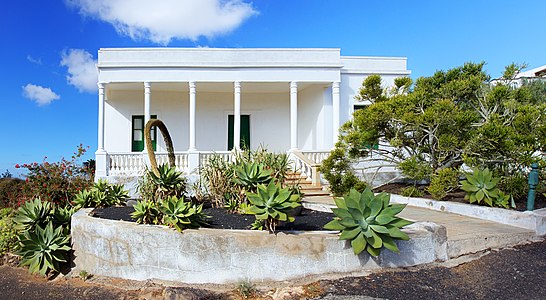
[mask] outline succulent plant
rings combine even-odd
[[[301,206],[301,199],[299,194],[292,194],[289,188],[281,188],[280,184],[275,184],[274,182],[270,181],[268,185],[261,184],[257,186],[257,193],[247,192],[247,196],[251,206],[245,211],[249,214],[254,214],[257,220],[264,220],[264,227],[268,229],[270,232],[274,232],[277,224],[281,221],[293,222],[295,218],[290,215],[290,211],[297,207]]]
[[[349,240],[356,256],[365,250],[372,256],[378,256],[383,247],[399,254],[399,250],[394,240],[408,240],[409,236],[400,230],[404,226],[414,223],[396,216],[399,213],[407,206],[403,204],[389,204],[390,200],[390,194],[382,193],[375,195],[368,187],[361,193],[354,189],[350,190],[349,194],[342,198],[335,198],[336,208],[331,209],[336,216],[335,219],[325,225],[324,228],[330,230],[341,230],[339,240]]]
[[[176,229],[181,233],[184,229],[197,228],[207,225],[206,220],[208,217],[202,211],[202,204],[198,206],[186,201],[182,198],[179,198],[172,196],[163,200],[159,209],[163,215],[163,223],[168,226]]]
[[[55,206],[53,210],[52,211],[53,223],[57,226],[61,226],[67,229],[70,227],[71,218],[73,214],[74,214],[76,210],[74,207],[68,206],[65,207]]]
[[[134,208],[135,212],[131,213],[131,217],[137,222],[135,223],[144,224],[159,224],[160,214],[161,214],[158,208],[156,203],[152,201],[140,200],[135,204]]]
[[[124,204],[129,197],[128,191],[124,189],[123,185],[119,185],[111,184],[104,180],[100,179],[90,190],[83,190],[79,192],[76,196],[74,200],[74,204],[77,209],[81,208],[94,207],[107,207]]]
[[[485,169],[473,169],[473,173],[466,173],[466,180],[461,180],[461,189],[466,192],[465,198],[471,203],[477,202],[479,204],[483,201],[489,205],[489,206],[493,206],[495,201],[499,196],[500,191],[497,187],[497,185],[500,180],[500,178],[493,177],[492,172],[487,168]]]
[[[18,230],[23,231],[31,230],[38,226],[44,226],[51,220],[51,216],[52,208],[51,203],[47,202],[43,202],[38,198],[30,201],[25,202],[18,210],[13,219],[14,223],[16,224],[15,228]]]
[[[233,179],[234,182],[243,186],[249,191],[254,191],[259,184],[267,184],[271,182],[273,178],[272,175],[272,171],[264,168],[263,165],[257,163],[251,162],[243,162],[235,168],[235,175]]]
[[[87,190],[83,190],[76,194],[74,201],[74,205],[77,209],[82,208],[92,207],[94,202],[94,195],[91,191]]]
[[[71,250],[70,245],[70,237],[64,233],[62,227],[54,228],[50,221],[43,230],[40,226],[36,226],[34,231],[23,231],[19,238],[19,248],[16,253],[22,257],[21,266],[29,266],[30,273],[38,273],[43,276],[50,270],[59,271],[59,262],[66,262],[67,253]]]
[[[157,170],[159,175],[157,175],[151,171],[148,172],[148,175],[156,186],[156,194],[160,199],[164,199],[171,196],[181,197],[185,190],[186,181],[181,172],[176,171],[176,169],[165,164],[161,164]]]

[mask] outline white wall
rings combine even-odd
[[[288,89],[286,93],[242,93],[241,100],[241,114],[250,114],[251,140],[251,148],[255,149],[262,145],[273,151],[286,151],[290,145],[289,94]],[[196,146],[198,150],[209,150],[222,151],[227,150],[227,114],[233,114],[233,93],[224,93],[202,92],[197,91],[196,98]],[[116,90],[109,92],[109,98],[105,106],[105,149],[109,152],[131,152],[131,115],[143,115],[144,107],[144,92],[137,90]],[[156,91],[152,87],[151,100],[151,114],[156,115],[166,124],[173,140],[175,151],[187,151],[189,144],[189,108],[187,92],[178,92]],[[158,132],[158,151],[166,151],[164,143]],[[320,108],[319,102],[316,107]]]

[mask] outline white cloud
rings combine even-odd
[[[62,53],[61,66],[67,67],[68,71],[67,79],[68,83],[76,87],[81,92],[88,92],[92,93],[97,91],[97,86],[98,76],[96,66],[96,61],[90,53],[82,49],[70,49]]]
[[[185,39],[196,40],[201,36],[212,37],[229,32],[240,26],[243,21],[257,13],[252,4],[241,0],[157,0],[153,1],[147,0],[65,0],[68,6],[76,7],[83,16],[94,17],[109,23],[121,34],[126,35],[135,40],[146,39],[156,43],[166,45],[173,39]]]
[[[40,58],[36,58],[38,59],[31,57],[33,56],[27,55],[27,60],[30,62],[34,64],[41,65],[42,65],[42,62]]]
[[[49,105],[52,101],[60,99],[60,96],[58,95],[49,88],[43,87],[38,85],[30,84],[23,86],[23,96],[36,102],[40,106]]]

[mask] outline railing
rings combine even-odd
[[[183,172],[187,170],[189,166],[188,165],[188,153],[184,152],[175,152],[175,162],[176,170],[180,172]],[[157,163],[158,165],[165,164],[169,164],[168,154],[166,153],[156,153],[156,157]]]
[[[328,150],[319,151],[309,150],[302,150],[298,151],[301,152],[306,157],[313,162],[315,162],[317,164],[321,164],[323,160],[327,158],[330,154],[330,151]]]
[[[128,175],[139,174],[144,171],[145,167],[142,153],[109,153],[109,171],[109,175]]]
[[[293,161],[294,165],[294,169],[301,172],[302,174],[307,176],[310,180],[313,186],[320,186],[320,170],[319,172],[320,163],[317,163],[309,159],[306,155],[299,151],[292,151],[289,156],[292,161]]]
[[[233,162],[235,159],[234,153],[230,151],[216,151],[218,152],[210,151],[200,151],[199,154],[199,165],[202,166],[206,165],[212,157],[216,156],[220,156],[223,160],[230,162]]]
[[[146,168],[145,159],[146,153],[136,152],[138,153],[109,153],[109,170],[108,174],[114,176],[131,176],[140,175]],[[188,170],[188,154],[185,152],[175,152],[175,160],[176,170],[182,172]],[[167,153],[156,153],[156,158],[158,165],[164,164],[169,162]]]

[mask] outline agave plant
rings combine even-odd
[[[257,163],[251,162],[243,162],[235,168],[235,175],[233,179],[235,183],[243,186],[250,191],[254,191],[259,184],[269,184],[272,180],[272,171],[270,170],[264,169],[263,165]]]
[[[161,205],[160,210],[163,215],[163,222],[164,224],[174,228],[181,232],[185,229],[196,228],[207,225],[206,220],[208,217],[202,211],[202,204],[198,206],[186,201],[182,198],[178,198],[174,195],[163,200]]]
[[[108,204],[109,206],[116,205],[123,205],[129,198],[129,193],[124,187],[121,183],[117,185],[110,185],[107,192],[108,198]]]
[[[465,199],[472,203],[476,202],[480,204],[482,200],[490,206],[493,206],[499,196],[500,191],[497,187],[497,185],[500,180],[500,178],[493,177],[492,172],[487,168],[482,170],[478,169],[474,169],[472,173],[466,173],[466,180],[461,181],[461,189],[466,192]]]
[[[404,226],[414,223],[396,216],[407,206],[403,204],[390,204],[390,195],[383,193],[376,195],[367,187],[361,194],[356,189],[351,189],[348,195],[343,198],[335,198],[336,208],[331,209],[336,216],[335,219],[325,225],[324,228],[330,230],[341,230],[340,240],[349,240],[356,256],[365,250],[372,256],[378,256],[383,247],[399,254],[399,250],[394,240],[408,240],[409,236],[400,230]]]
[[[37,226],[34,231],[24,231],[19,237],[19,248],[16,253],[22,257],[21,266],[29,266],[30,273],[38,273],[43,276],[47,274],[49,270],[59,271],[59,263],[66,262],[67,252],[71,250],[70,243],[70,237],[64,233],[62,226],[55,229],[50,221],[44,228]]]
[[[47,202],[43,202],[38,198],[30,201],[25,202],[18,210],[16,214],[13,219],[14,223],[16,224],[15,229],[23,231],[31,230],[38,226],[44,226],[51,220],[51,216],[52,208],[51,203]]]
[[[61,226],[67,230],[70,226],[71,218],[73,214],[74,214],[76,210],[75,208],[70,206],[62,207],[56,206],[52,211],[53,223],[54,223],[56,227]]]
[[[280,221],[294,222],[295,218],[289,214],[295,208],[301,206],[301,199],[299,194],[292,194],[288,188],[281,188],[280,184],[275,184],[271,180],[267,186],[261,184],[257,186],[257,193],[247,192],[248,199],[251,205],[246,212],[249,214],[254,214],[257,220],[264,220],[263,226],[271,232],[274,232],[277,225]]]
[[[144,224],[159,224],[160,214],[161,214],[158,208],[156,203],[152,201],[141,200],[137,202],[134,206],[135,212],[131,213],[131,217],[137,222],[135,223]]]
[[[78,209],[82,208],[93,207],[94,201],[94,193],[88,190],[83,190],[76,194],[74,201],[74,206]]]
[[[165,164],[163,164],[158,167],[159,175],[158,177],[154,172],[150,171],[149,170],[148,175],[156,186],[156,195],[159,199],[163,199],[170,196],[181,197],[185,190],[186,181],[181,172],[176,171],[176,169]]]

